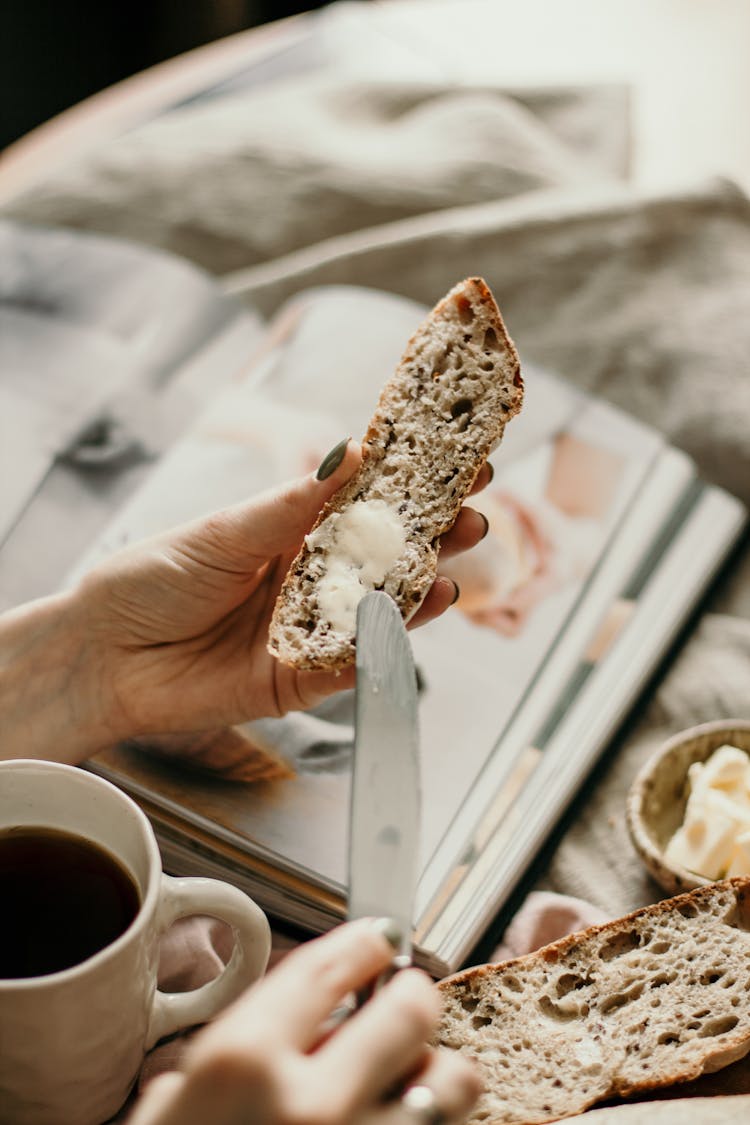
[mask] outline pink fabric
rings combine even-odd
[[[164,936],[161,942],[158,986],[162,991],[173,992],[187,991],[199,987],[215,977],[227,962],[232,952],[233,941],[230,927],[214,918],[194,916],[176,922]],[[177,1069],[184,1051],[199,1028],[193,1028],[160,1042],[147,1054],[140,1072],[136,1088],[126,1104],[108,1125],[122,1125],[126,1122],[137,1096],[151,1079],[165,1072]],[[269,968],[273,967],[296,943],[284,935],[273,932]]]
[[[176,923],[162,939],[158,985],[161,990],[179,992],[197,988],[215,977],[228,961],[232,951],[233,941],[230,926],[215,919],[194,916]],[[160,1043],[147,1055],[139,1077],[138,1088],[142,1089],[149,1080],[159,1074],[176,1068],[188,1042],[197,1029],[192,1029]],[[278,933],[274,933],[269,968],[273,967],[297,943]]]
[[[609,920],[603,912],[588,902],[571,896],[564,896],[548,892],[532,892],[527,897],[505,932],[502,943],[494,950],[492,961],[508,960],[528,953],[572,933]]]
[[[177,922],[162,939],[159,978],[159,987],[165,991],[183,991],[199,987],[217,975],[231,954],[232,937],[230,928],[216,919],[194,917]],[[546,892],[531,892],[507,929],[502,942],[493,953],[493,960],[502,960],[520,956],[568,934],[606,920],[602,912],[583,900]],[[160,1043],[147,1055],[140,1074],[136,1094],[155,1076],[178,1067],[183,1053],[196,1029],[192,1029]],[[297,943],[282,934],[274,933],[270,967],[276,964]],[[132,1104],[131,1100],[114,1121],[123,1123]]]

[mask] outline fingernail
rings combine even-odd
[[[486,537],[488,533],[489,529],[489,521],[487,516],[482,512],[477,513],[480,515],[484,522],[484,529],[480,537],[480,541]]]
[[[490,461],[486,462],[489,473],[489,479],[488,484],[491,483],[494,478],[495,472],[494,466]]]
[[[451,606],[456,603],[460,595],[460,589],[457,583],[454,581],[453,583],[455,590],[454,596],[450,604]]]
[[[337,444],[323,459],[316,473],[316,480],[323,481],[332,475],[340,465],[345,455],[350,438],[346,438]]]
[[[388,917],[382,917],[374,920],[371,924],[373,929],[384,937],[395,950],[399,949],[403,941],[403,933],[401,928],[397,922],[393,919]]]

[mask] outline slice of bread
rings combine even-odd
[[[502,437],[506,422],[520,409],[523,391],[517,352],[506,331],[493,296],[482,278],[471,278],[457,285],[432,311],[414,335],[392,378],[385,386],[363,442],[363,464],[327,505],[290,569],[277,600],[269,633],[269,651],[285,663],[298,668],[341,668],[354,661],[356,601],[369,589],[382,588],[392,597],[407,621],[420,605],[436,575],[440,536],[451,527],[484,462]],[[360,519],[365,502],[374,552],[364,548],[364,557],[342,558],[336,524],[344,512]],[[334,554],[343,574],[349,603],[347,613],[335,614],[321,592],[328,589]],[[396,557],[389,557],[381,573],[367,562],[389,535],[396,544]]]
[[[739,1125],[750,1120],[750,1095],[707,1097],[660,1102],[651,1102],[607,1107],[587,1113],[580,1125]]]
[[[536,1125],[577,1114],[598,1101],[689,1080],[728,1065],[750,1051],[750,877],[712,884],[563,939],[520,959],[470,969],[441,982],[444,1010],[436,1041],[478,1060],[486,1089],[469,1121],[485,1125]]]

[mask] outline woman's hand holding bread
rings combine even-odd
[[[311,476],[120,552],[91,572],[77,589],[19,608],[0,619],[0,701],[3,713],[2,757],[55,756],[64,761],[81,761],[99,748],[135,735],[211,729],[311,705],[353,683],[353,669],[344,673],[299,671],[284,666],[266,651],[267,631],[274,603],[288,565],[323,504],[360,464],[358,444],[348,442],[341,463],[325,481]],[[466,508],[445,540],[446,555],[472,547],[486,531],[482,516]],[[422,624],[443,612],[456,597],[454,582],[438,576],[413,623]],[[490,479],[486,469],[478,485]]]
[[[436,572],[438,551],[446,557],[476,545],[488,528],[484,516],[461,506],[463,499],[492,479],[485,459],[521,400],[517,358],[487,287],[475,280],[456,288],[427,318],[386,390],[361,450],[355,441],[342,441],[314,474],[119,552],[91,572],[75,589],[17,609],[0,620],[0,706],[4,717],[2,757],[54,755],[64,761],[81,761],[99,749],[130,737],[216,730],[244,721],[313,706],[332,693],[353,685],[353,635],[335,635],[315,613],[317,629],[309,637],[304,628],[292,646],[279,644],[279,625],[267,643],[275,605],[277,623],[295,599],[294,559],[305,552],[315,520],[332,505],[339,510],[363,488],[369,501],[400,493],[409,517],[404,526],[404,551],[381,581],[414,625],[424,624],[447,609],[457,596],[456,584]],[[368,543],[380,553],[377,519],[374,532],[358,548],[365,551],[361,575],[369,574]],[[325,552],[315,552],[315,567],[325,569]],[[430,394],[414,389],[421,378]]]

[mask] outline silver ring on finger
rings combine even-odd
[[[413,1120],[422,1125],[445,1125],[447,1118],[439,1107],[434,1093],[431,1088],[423,1084],[417,1084],[408,1088],[401,1097],[401,1103],[408,1111]]]

